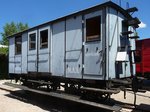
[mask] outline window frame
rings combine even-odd
[[[46,27],[39,29],[39,49],[45,49],[49,48],[49,43],[50,31],[50,27]],[[44,31],[47,30],[48,32],[47,43],[47,47],[41,47],[41,32]]]
[[[33,31],[28,33],[28,50],[30,51],[38,49],[37,48],[37,30]],[[35,34],[35,48],[30,48],[30,36],[31,34]]]
[[[102,15],[100,14],[101,15],[97,15],[89,17],[85,19],[85,42],[87,42],[88,44],[88,42],[101,41],[102,35]],[[99,29],[100,27],[99,31],[100,29],[99,34],[100,35],[96,37],[98,38],[94,38],[90,40],[88,40],[87,35],[87,20],[94,19],[95,18],[99,18],[100,20]],[[93,34],[93,36],[94,36],[94,35]]]
[[[21,55],[22,53],[22,35],[17,35],[19,36],[15,36],[15,55]],[[19,40],[20,44],[20,50],[19,51],[21,52],[18,52],[18,47],[17,49],[18,45],[16,40],[18,39],[16,38],[20,38],[20,42]]]

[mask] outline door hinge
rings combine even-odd
[[[85,67],[83,63],[82,68],[84,68]]]
[[[85,42],[83,42],[82,45],[85,46]]]
[[[84,20],[82,20],[82,24],[84,24]]]

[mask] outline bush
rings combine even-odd
[[[0,54],[0,79],[7,79],[8,77],[8,56],[5,54]]]

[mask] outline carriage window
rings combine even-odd
[[[30,34],[29,37],[29,49],[31,50],[35,50],[36,48],[36,33],[32,33],[34,34]]]
[[[48,48],[48,29],[45,30],[41,31],[40,32],[40,48]]]
[[[16,38],[15,36],[15,53],[16,55],[21,54],[22,44],[21,46],[22,40],[21,36],[17,36]]]
[[[92,18],[86,20],[86,41],[96,41],[100,40],[101,32],[101,26],[100,28],[101,24],[101,17],[99,16]]]

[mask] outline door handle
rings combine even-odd
[[[88,52],[88,48],[86,48],[86,54]]]
[[[37,59],[35,62],[35,66],[37,67]]]
[[[98,53],[100,53],[98,54],[102,53],[103,50],[100,50]]]
[[[99,47],[96,47],[96,51],[97,53],[99,49],[97,48]]]

